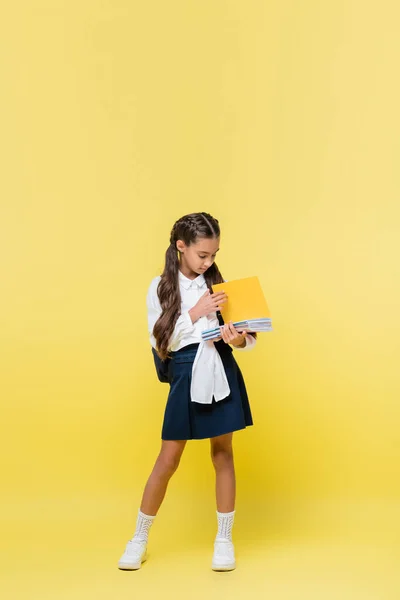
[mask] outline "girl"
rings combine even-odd
[[[207,213],[193,213],[183,217],[175,223],[172,230],[163,273],[151,282],[147,297],[148,319],[150,342],[160,358],[167,361],[170,389],[163,421],[161,450],[145,487],[137,519],[135,535],[128,542],[117,567],[124,570],[137,570],[145,559],[149,531],[165,495],[170,478],[177,469],[187,440],[210,438],[212,460],[216,474],[216,496],[218,529],[214,544],[212,570],[230,571],[236,568],[232,533],[235,510],[235,476],[232,445],[233,432],[254,424],[242,374],[232,354],[233,349],[251,349],[257,340],[255,335],[237,332],[231,322],[221,326],[221,337],[216,341],[202,342],[201,331],[221,325],[222,316],[216,314],[227,300],[225,293],[212,293],[212,284],[225,282],[214,260],[219,249],[220,231],[218,221]]]

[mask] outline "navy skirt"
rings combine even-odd
[[[168,378],[170,385],[170,389],[165,410],[161,436],[163,440],[182,440],[210,438],[243,429],[253,424],[252,416],[247,393],[243,377],[239,367],[234,357],[232,347],[221,340],[215,343],[215,347],[220,354],[225,370],[230,389],[230,395],[225,399],[218,401],[213,400],[211,404],[202,404],[191,401],[190,390],[193,364],[199,344],[191,344],[175,352],[171,352],[171,359],[168,366]]]

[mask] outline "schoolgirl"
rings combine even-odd
[[[235,511],[235,499],[236,485],[232,443],[233,433],[253,424],[249,401],[243,377],[233,355],[234,350],[249,350],[255,346],[256,334],[238,333],[231,323],[224,323],[219,311],[227,299],[225,293],[212,293],[213,284],[225,282],[214,260],[220,247],[220,229],[218,221],[206,212],[187,214],[173,225],[163,273],[151,281],[147,296],[148,324],[151,344],[157,360],[163,365],[170,386],[161,432],[161,449],[145,488],[137,518],[135,534],[128,542],[118,564],[119,569],[138,570],[145,559],[149,532],[165,495],[170,478],[177,469],[187,440],[209,438],[212,460],[216,475],[217,530],[212,561],[212,570],[227,571],[235,569],[236,565],[232,534]],[[201,332],[220,325],[221,336],[216,342],[202,341]]]

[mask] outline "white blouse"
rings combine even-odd
[[[192,369],[191,396],[192,401],[204,404],[211,403],[214,395],[216,401],[222,400],[230,394],[230,390],[221,358],[212,341],[202,341],[201,331],[219,326],[216,311],[204,316],[193,323],[189,314],[189,310],[194,307],[208,288],[203,274],[192,280],[186,277],[179,270],[179,282],[181,298],[181,313],[177,321],[169,342],[169,351],[176,351],[192,343],[199,343]],[[151,345],[156,348],[156,341],[153,335],[153,328],[162,311],[158,297],[157,290],[161,277],[159,276],[152,280],[147,295],[148,325]],[[242,348],[234,348],[240,350],[248,350],[254,347],[256,340],[253,336],[246,336],[246,346]]]

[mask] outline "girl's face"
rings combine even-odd
[[[199,238],[188,247],[181,239],[177,241],[176,245],[181,254],[181,265],[183,274],[187,276],[204,274],[214,261],[219,248],[220,238]]]

